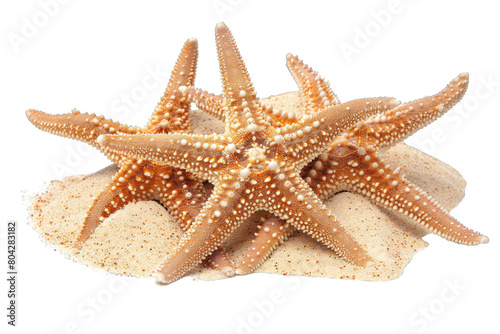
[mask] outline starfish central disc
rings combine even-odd
[[[265,171],[268,166],[274,159],[277,153],[277,149],[276,146],[268,146],[264,140],[260,140],[260,136],[248,136],[241,141],[238,145],[241,148],[237,150],[230,147],[226,150],[232,154],[238,164],[243,168],[241,175],[244,178],[248,177],[251,173],[255,173],[259,174]]]
[[[244,151],[244,155],[246,166],[244,167],[254,173],[259,173],[263,172],[266,168],[268,162],[272,160],[273,156],[274,150],[265,149],[255,144],[254,145],[245,152]]]

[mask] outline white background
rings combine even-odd
[[[306,331],[326,333],[498,333],[499,292],[497,271],[499,230],[498,127],[500,120],[500,85],[499,8],[493,8],[494,0],[460,1],[404,0],[348,1],[260,1],[242,0],[196,1],[72,1],[50,8],[51,16],[44,14],[43,4],[50,0],[3,2],[0,8],[1,33],[0,108],[2,115],[1,261],[6,263],[5,226],[8,219],[17,219],[19,245],[18,328],[5,325],[6,285],[2,278],[2,325],[14,333],[104,333],[115,332],[196,333],[301,333]],[[471,73],[467,102],[456,107],[449,118],[439,120],[406,141],[458,169],[468,182],[465,200],[452,212],[462,223],[489,236],[491,243],[474,247],[459,246],[435,236],[425,237],[431,247],[416,255],[400,279],[379,283],[316,278],[290,278],[261,274],[214,282],[194,281],[189,277],[163,288],[146,279],[122,278],[72,262],[45,244],[27,222],[26,209],[22,201],[22,194],[37,191],[42,184],[62,176],[94,172],[108,164],[102,155],[73,141],[41,132],[29,123],[24,112],[31,107],[55,114],[69,112],[72,108],[100,114],[128,124],[144,125],[162,95],[171,70],[185,39],[196,36],[200,45],[197,86],[213,92],[221,92],[214,38],[215,23],[225,21],[232,30],[260,98],[297,89],[285,66],[285,53],[297,54],[327,79],[342,101],[363,97],[394,96],[405,102],[437,92],[462,71]],[[154,70],[164,72],[154,87],[143,88],[143,80]],[[131,106],[126,107],[122,96],[136,92]],[[346,57],[341,48],[349,44],[358,52]],[[274,295],[282,295],[271,307],[269,302]],[[363,40],[359,31],[367,31],[369,36]],[[31,24],[38,26],[34,32],[26,27]]]

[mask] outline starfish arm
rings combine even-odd
[[[112,180],[94,200],[85,218],[84,223],[75,242],[75,246],[77,249],[81,249],[83,245],[91,236],[104,219],[108,217],[113,213],[124,206],[128,203],[133,202],[133,198],[130,192],[120,197],[120,193],[121,193],[127,180],[125,178],[131,178],[129,172],[134,161],[128,159],[123,161],[122,165],[119,171],[113,176]]]
[[[278,135],[274,138],[277,144],[283,143],[284,153],[291,159],[295,160],[297,164],[296,168],[299,170],[324,151],[325,151],[338,135],[370,116],[396,107],[400,103],[396,99],[390,98],[376,98],[374,99],[360,99],[329,107],[306,118],[304,118],[292,125],[277,129]]]
[[[361,127],[361,131],[365,131],[377,138],[379,148],[387,148],[392,145],[405,139],[410,135],[437,119],[453,107],[464,95],[467,89],[469,77],[467,73],[462,73],[448,84],[441,92],[432,96],[422,98],[402,105],[366,121]]]
[[[203,184],[197,180],[191,175],[183,170],[167,166],[164,166],[165,172],[158,176],[166,180],[164,188],[171,189],[171,191],[161,192],[157,196],[161,204],[170,212],[174,219],[180,223],[181,229],[185,232],[191,227],[206,201],[207,197]],[[226,275],[227,277],[234,276],[235,270],[233,263],[228,257],[224,249],[221,246],[205,259],[205,265]],[[183,189],[178,192],[177,189]],[[168,174],[170,172],[172,177]]]
[[[185,43],[172,72],[170,80],[163,96],[157,106],[148,124],[147,128],[152,131],[158,133],[167,133],[171,131],[190,131],[190,125],[188,119],[189,115],[190,103],[184,95],[185,90],[193,85],[195,80],[198,52],[198,44],[196,39],[188,39]]]
[[[185,91],[190,102],[194,102],[199,109],[216,118],[224,121],[226,111],[225,102],[222,96],[209,93],[200,89],[190,87]],[[298,118],[296,114],[291,112],[286,112],[273,107],[273,105],[268,103],[266,104],[259,100],[258,103],[260,107],[265,114],[268,122],[274,124],[282,125],[294,123]]]
[[[175,133],[165,135],[156,134],[121,136],[122,135],[115,136],[105,135],[98,138],[98,142],[101,146],[102,150],[107,154],[123,155],[131,158],[148,160],[160,164],[167,164],[178,168],[182,168],[205,180],[213,180],[213,175],[217,173],[217,167],[219,163],[224,162],[227,156],[226,152],[230,144],[224,135],[206,135]]]
[[[236,274],[243,275],[251,273],[257,269],[270,255],[270,254],[294,232],[293,226],[273,215],[262,218],[262,223],[258,225],[259,231],[256,233],[251,245],[241,256],[241,260],[236,267]]]
[[[209,93],[200,89],[189,87],[186,90],[186,94],[189,101],[194,103],[199,109],[216,118],[224,121],[226,111],[225,102],[222,96]],[[293,113],[283,111],[273,107],[273,105],[264,103],[259,100],[258,103],[263,111],[267,116],[269,122],[275,124],[289,124],[293,123],[297,120],[297,116]]]
[[[375,190],[370,197],[376,196],[372,200],[378,204],[391,210],[401,213],[417,222],[432,232],[448,240],[461,244],[472,245],[476,245],[480,243],[487,243],[489,239],[479,233],[469,229],[460,223],[450,215],[448,211],[431,196],[399,175],[389,170],[385,175],[377,172],[373,173],[372,184]],[[364,190],[358,190],[359,193]]]
[[[216,26],[216,40],[224,91],[224,102],[225,106],[223,114],[226,119],[226,130],[232,131],[237,138],[242,134],[239,130],[246,129],[243,133],[248,132],[253,133],[263,125],[266,125],[271,123],[281,125],[293,123],[297,117],[295,114],[281,111],[264,104],[257,98],[247,70],[231,33],[225,24],[221,23]]]
[[[180,278],[193,268],[220,246],[234,230],[254,212],[256,211],[255,207],[249,206],[244,206],[238,209],[238,201],[243,197],[237,196],[228,197],[226,188],[221,185],[216,185],[210,197],[195,221],[188,230],[181,238],[177,246],[173,251],[172,256],[159,266],[157,272],[157,283],[168,284]]]
[[[120,170],[114,175],[112,180],[97,197],[89,209],[75,246],[80,249],[104,219],[128,204],[138,201],[158,199],[184,230],[194,221],[206,198],[202,183],[185,171],[168,166],[157,166],[151,163],[128,159],[123,161]]]
[[[465,227],[455,219],[433,198],[403,177],[399,175],[399,169],[393,170],[383,163],[378,152],[373,152],[367,149],[350,144],[344,142],[329,151],[315,163],[307,166],[304,170],[305,179],[322,198],[327,198],[341,190],[345,190],[361,194],[377,204],[393,211],[401,213],[435,233],[451,241],[458,243],[471,245],[488,242],[486,237]]]
[[[300,90],[304,104],[304,110],[306,115],[316,112],[331,105],[336,105],[340,103],[338,97],[334,94],[329,85],[320,75],[305,64],[298,57],[288,54],[287,57],[287,66],[298,86]]]
[[[371,258],[364,250],[344,229],[336,218],[326,207],[301,177],[296,172],[292,171],[283,179],[288,181],[277,181],[276,190],[266,209],[267,210],[292,225],[296,228],[310,235],[315,239],[334,251],[341,257],[347,261],[359,266],[364,266]],[[282,205],[277,205],[277,203],[285,203]]]
[[[181,169],[166,166],[162,168],[172,170],[175,176],[171,178],[167,178],[165,174],[159,176],[170,180],[166,185],[167,189],[173,188],[174,190],[167,192],[162,196],[161,193],[158,197],[161,204],[172,214],[173,218],[179,222],[181,227],[184,232],[188,230],[194,222],[197,216],[200,212],[208,197],[205,188],[201,182],[193,178],[193,176]],[[205,259],[205,265],[226,275],[227,277],[234,276],[235,270],[233,263],[228,257],[224,249],[221,246]],[[182,189],[180,192],[174,189]]]
[[[222,96],[209,93],[203,90],[192,87],[188,87],[185,93],[189,102],[193,102],[199,109],[216,118],[220,120],[224,120],[225,114],[225,110],[224,101]]]
[[[276,107],[271,103],[264,102],[260,100],[258,102],[260,108],[265,116],[266,121],[271,124],[275,127],[281,127],[286,125],[295,123],[302,115],[299,115],[293,111],[289,110],[282,110]]]
[[[224,94],[231,104],[237,101],[241,102],[244,97],[247,101],[256,100],[255,92],[247,70],[231,33],[224,23],[219,23],[216,27],[216,42],[219,61],[223,84]],[[242,96],[242,91],[246,93]]]
[[[154,183],[154,187],[149,186],[149,191],[167,210],[172,215],[173,219],[179,223],[183,231],[187,230],[195,220],[202,208],[208,196],[207,196],[202,182],[191,174],[182,169],[166,166],[156,166],[155,169],[149,169],[145,174],[146,176],[143,181],[147,182],[148,174],[152,180],[148,183]],[[138,192],[141,190],[139,186]]]
[[[216,28],[216,41],[223,86],[225,101],[228,110],[225,114],[226,122],[226,131],[231,131],[237,136],[235,132],[245,129],[247,130],[243,132],[254,132],[261,126],[267,123],[264,113],[257,97],[244,63],[231,33],[225,24],[219,23]]]
[[[100,149],[96,141],[99,136],[105,134],[134,134],[144,132],[140,129],[135,127],[130,127],[94,114],[81,113],[75,110],[71,113],[58,115],[53,115],[31,109],[26,112],[28,119],[38,128],[44,131],[57,135],[81,141]],[[112,159],[115,162],[120,161],[116,157]]]
[[[345,154],[348,156],[355,153],[347,140],[342,140],[346,137],[342,136],[333,143],[329,149],[311,162],[301,170],[301,176],[309,185],[313,190],[323,201],[328,199],[337,193],[345,189],[341,188],[344,183],[341,182],[345,175],[349,175],[348,170],[354,172],[351,166],[354,160],[354,159],[346,161],[345,157],[339,158],[336,154]],[[360,168],[361,173],[365,173]],[[345,166],[348,161],[349,165]],[[340,141],[341,145],[338,144]]]

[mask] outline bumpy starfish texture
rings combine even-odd
[[[186,98],[190,101],[196,104],[197,107],[204,112],[220,120],[225,120],[225,116],[226,110],[224,96],[212,94],[194,87],[187,87],[184,91]],[[265,116],[266,121],[277,127],[296,122],[300,115],[297,115],[293,112],[281,110],[277,108],[274,108],[272,104],[257,100],[256,103],[259,104]]]
[[[267,120],[273,125],[278,127],[295,122],[298,118],[308,116],[326,107],[340,103],[338,97],[334,94],[329,85],[321,76],[296,57],[288,53],[287,58],[287,67],[298,85],[304,105],[301,115],[297,115],[295,111],[281,110],[268,103],[262,103],[263,110],[267,113]],[[237,266],[236,271],[239,275],[251,273],[262,264],[276,247],[287,239],[295,230],[293,226],[272,215],[261,217],[261,223],[257,226],[258,230],[252,242],[252,246],[241,256],[241,260]],[[212,94],[194,87],[190,87],[184,91],[188,99],[196,104],[199,109],[223,121],[227,108],[224,108],[224,96]]]
[[[295,56],[287,54],[287,67],[298,85],[302,96],[304,108],[299,116],[295,111],[277,109],[270,103],[265,103],[257,100],[266,115],[266,120],[274,126],[279,127],[296,122],[300,118],[306,116],[332,105],[336,105],[340,103],[339,99],[332,91],[328,83],[316,72],[310,68]],[[187,98],[192,102],[201,110],[221,120],[224,120],[226,110],[224,100],[224,96],[212,94],[192,86],[184,90]]]
[[[98,196],[89,212],[86,223],[78,240],[79,247],[88,239],[99,224],[112,213],[122,208],[127,204],[139,200],[157,200],[166,207],[175,219],[180,223],[183,230],[187,229],[201,209],[201,206],[206,199],[202,183],[184,170],[167,166],[161,166],[146,160],[129,159],[119,156],[122,160],[119,170],[105,190]],[[191,132],[188,117],[189,105],[179,88],[194,85],[197,57],[197,40],[188,40],[185,45],[179,57],[164,95],[158,104],[147,126],[141,133],[152,133]]]
[[[172,165],[184,169],[213,183],[214,187],[212,194],[195,221],[181,239],[173,254],[159,269],[157,281],[161,283],[169,283],[181,277],[224,242],[227,238],[245,219],[258,210],[265,210],[284,220],[334,250],[346,260],[358,265],[366,265],[370,258],[358,243],[348,234],[301,177],[299,173],[303,166],[323,152],[340,133],[367,117],[392,108],[397,105],[397,101],[390,98],[362,99],[324,109],[307,118],[281,128],[274,127],[267,121],[263,106],[259,103],[244,64],[230,32],[223,23],[216,26],[216,40],[224,90],[225,120],[225,132],[221,135],[190,135],[186,134],[114,136],[108,135],[99,136],[98,141],[105,151]]]
[[[199,211],[205,199],[203,185],[199,180],[183,170],[169,166],[161,166],[146,160],[130,159],[121,155],[111,154],[106,154],[113,162],[117,163],[120,168],[106,188],[97,197],[90,208],[75,246],[79,249],[104,219],[129,203],[141,200],[158,199],[170,212],[175,219],[180,222],[181,227],[185,230],[194,219]],[[127,133],[167,133],[174,131],[185,132],[190,131],[188,118],[189,104],[178,88],[193,85],[195,76],[197,57],[197,40],[191,39],[186,42],[182,50],[165,93],[155,110],[149,122],[145,128],[132,128],[98,116],[76,112],[64,115],[50,115],[34,110],[28,110],[27,117],[40,129],[59,135],[80,140],[90,144],[100,149],[96,141],[97,137],[102,134]]]
[[[257,227],[258,229],[250,247],[241,255],[240,260],[236,265],[236,273],[240,275],[248,274],[256,270],[270,255],[277,247],[291,236],[296,229],[291,225],[275,217],[261,217],[261,222]],[[303,106],[302,117],[311,115],[325,107],[340,104],[340,101],[327,82],[316,72],[295,56],[287,53],[287,66],[291,74],[298,86],[302,101]],[[286,111],[276,112],[277,117],[287,116],[292,113]],[[277,119],[274,124],[286,124],[286,120]]]
[[[267,118],[270,123],[278,127],[295,122],[298,118],[311,115],[323,108],[341,103],[327,82],[318,74],[296,57],[287,54],[287,67],[298,85],[301,93],[304,107],[301,116],[288,110],[280,110],[269,103],[262,104],[264,111],[268,114]],[[241,274],[249,274],[259,267],[277,246],[288,238],[295,229],[289,224],[272,215],[261,217],[261,223],[257,226],[258,230],[252,242],[252,246],[241,256],[241,260],[237,266],[236,273]],[[199,109],[219,119],[224,120],[225,110],[223,96],[211,94],[194,87],[190,87],[185,90],[188,99],[196,104]]]
[[[455,219],[433,198],[399,174],[399,169],[392,170],[383,160],[383,152],[395,144],[400,142],[416,131],[433,121],[445,113],[464,96],[468,83],[468,74],[464,73],[455,78],[441,93],[405,104],[366,121],[337,139],[328,151],[306,167],[303,172],[307,182],[314,185],[315,190],[321,197],[326,198],[344,189],[364,195],[380,205],[405,215],[435,233],[451,241],[462,244],[471,245],[488,242],[488,238],[463,226]]]
[[[70,114],[52,115],[33,109],[29,109],[26,113],[27,118],[38,128],[42,130],[56,135],[78,140],[86,143],[100,150],[101,149],[96,140],[101,134],[133,134],[142,133],[143,129],[135,127],[130,127],[94,114],[81,113],[75,109]],[[108,158],[119,165],[122,159],[119,155],[109,155]]]
[[[361,123],[337,139],[328,150],[303,169],[302,175],[308,183],[321,199],[326,199],[339,192],[345,190],[363,195],[379,205],[404,215],[427,228],[432,232],[457,243],[472,245],[488,242],[488,238],[467,228],[454,219],[437,201],[399,174],[399,168],[393,170],[383,162],[383,152],[389,148],[436,119],[447,111],[462,98],[466,90],[469,76],[465,73],[454,79],[441,93],[405,104]],[[274,219],[264,219],[250,248],[243,254],[236,270],[239,275],[253,272],[270,254],[277,246],[293,233],[294,228],[283,221]],[[295,77],[301,90],[305,105],[316,105],[313,111],[320,107],[324,102],[318,99],[320,90],[326,90],[324,81],[295,57],[288,56],[289,65],[294,64],[299,72],[309,74]]]
[[[159,165],[147,160],[133,159],[114,154],[106,154],[108,158],[117,164],[120,168],[111,181],[95,200],[90,208],[75,246],[80,249],[103,220],[129,203],[142,200],[157,200],[167,208],[172,215],[185,231],[193,221],[207,198],[202,182],[184,170],[166,165]],[[191,131],[188,118],[190,104],[183,95],[183,90],[194,84],[198,51],[196,40],[192,39],[186,42],[179,57],[166,90],[149,122],[145,128],[128,127],[100,116],[79,113],[75,110],[72,114],[60,115],[50,115],[34,110],[28,110],[27,115],[31,122],[42,130],[62,136],[80,140],[100,149],[96,141],[97,137],[102,134],[121,134],[187,132]],[[233,271],[232,266],[221,249],[209,261],[211,266],[231,275]]]
[[[309,115],[331,105],[336,105],[341,102],[331,89],[329,84],[315,71],[310,68],[302,61],[295,56],[287,53],[287,66],[298,86],[302,97],[304,110],[303,111],[304,115]]]
[[[295,111],[281,110],[268,103],[262,103],[263,110],[267,113],[267,120],[276,127],[282,126],[295,122],[298,118],[308,116],[326,107],[340,103],[338,97],[334,94],[329,85],[321,76],[296,57],[288,53],[287,58],[287,67],[298,85],[304,105],[301,115],[297,115]],[[293,226],[272,215],[267,215],[260,219],[261,223],[257,226],[258,230],[250,248],[241,256],[241,260],[237,266],[236,273],[245,274],[252,272],[259,267],[277,246],[288,238],[295,230]],[[196,104],[199,109],[223,121],[227,108],[224,108],[224,96],[212,94],[194,87],[190,87],[184,91],[188,99]]]

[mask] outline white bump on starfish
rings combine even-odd
[[[249,177],[251,173],[250,169],[246,168],[245,168],[240,171],[240,176],[244,179],[248,178]]]
[[[273,160],[268,163],[268,169],[270,170],[275,171],[277,170],[279,166],[277,162]]]
[[[229,153],[235,153],[236,149],[236,147],[233,143],[229,143],[231,144],[226,145],[225,150]]]
[[[256,124],[252,123],[253,124],[249,124],[247,127],[247,129],[248,131],[253,133],[253,132],[257,131],[259,127]]]

